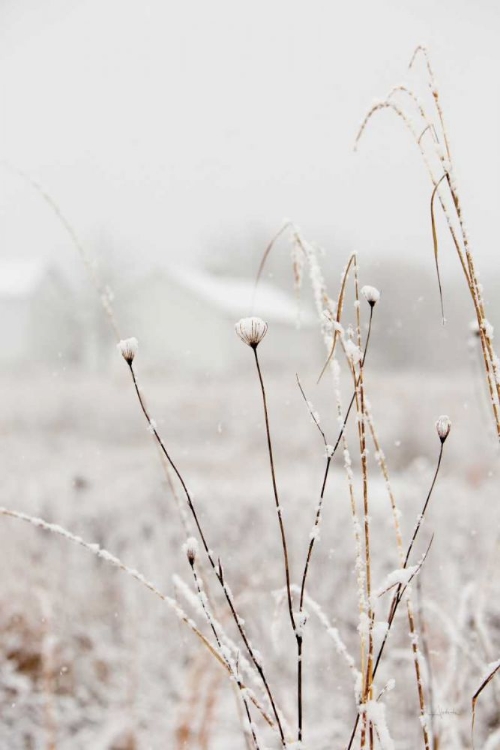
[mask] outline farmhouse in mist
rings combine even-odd
[[[69,287],[63,277],[55,267],[39,260],[21,260],[12,258],[0,261],[0,316],[2,335],[2,344],[0,348],[0,364],[3,368],[44,365],[52,366],[65,362],[75,362],[78,358],[77,327],[73,296]]]
[[[294,297],[266,280],[259,283],[253,307],[254,281],[247,278],[218,276],[198,268],[184,268],[174,267],[152,273],[137,281],[120,301],[119,318],[126,323],[125,334],[136,336],[140,341],[142,365],[162,369],[197,370],[203,372],[225,371],[240,365],[249,355],[235,334],[234,325],[241,318],[254,313],[268,321],[269,329],[263,349],[267,363],[271,366],[284,361],[291,367],[305,359],[312,348],[317,353],[318,347],[317,336],[309,335],[314,319],[310,312],[302,311],[301,326],[297,328],[298,306]]]
[[[247,355],[235,333],[234,326],[238,319],[251,314],[254,289],[253,280],[215,275],[197,268],[170,268],[156,270],[122,285],[117,279],[114,306],[123,336],[134,335],[140,340],[142,367],[152,370],[169,370],[209,372],[222,372],[238,365]],[[115,360],[115,342],[96,294],[87,281],[77,293],[57,267],[38,260],[9,259],[0,262],[0,318],[3,330],[0,364],[4,369],[28,366],[77,366],[93,371],[104,371]],[[301,314],[301,330],[297,329],[298,306],[293,297],[267,281],[259,284],[252,313],[262,316],[270,325],[266,343],[266,361],[270,367],[286,358],[292,367],[306,356],[311,346],[311,338],[308,333],[312,320],[310,314]]]

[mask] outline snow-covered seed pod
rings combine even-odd
[[[190,565],[193,566],[195,562],[196,556],[197,556],[199,547],[196,538],[192,537],[189,537],[186,542],[183,546],[183,550],[187,557]]]
[[[268,329],[268,325],[261,318],[255,317],[242,318],[235,326],[235,329],[237,334],[243,342],[253,348],[256,348],[266,334]]]
[[[137,353],[138,349],[138,340],[134,337],[122,340],[116,345],[118,349],[128,364],[132,363]]]
[[[367,285],[362,287],[361,293],[365,298],[372,308],[378,302],[380,298],[380,294],[379,290],[372,286]]]
[[[436,428],[439,438],[443,444],[446,439],[450,431],[451,427],[451,421],[449,417],[445,415],[441,415],[436,422]]]

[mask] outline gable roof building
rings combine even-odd
[[[297,328],[298,306],[293,297],[267,281],[260,282],[254,298],[254,281],[245,278],[216,276],[200,269],[175,267],[148,275],[135,285],[122,301],[121,320],[126,322],[125,335],[134,335],[139,339],[144,356],[155,367],[177,367],[215,372],[237,366],[245,354],[234,330],[235,323],[241,318],[253,314],[262,317],[270,325],[265,345],[267,361],[276,365],[284,356],[298,360],[305,356],[311,339],[315,340],[313,347],[317,351],[317,335],[311,335],[310,329],[315,317],[305,311],[301,316],[301,329]]]
[[[58,272],[46,263],[36,260],[7,259],[0,261],[0,316],[2,335],[2,345],[0,349],[0,364],[5,367],[15,367],[27,364],[52,363],[62,360],[74,361],[77,355],[78,342],[75,336],[75,311],[72,307],[70,290]]]

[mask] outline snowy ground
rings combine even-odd
[[[244,750],[238,703],[222,669],[162,602],[119,571],[69,542],[4,516],[0,520],[0,712],[0,748],[7,750],[155,750],[192,748]],[[487,664],[500,656],[498,471],[497,454],[483,427],[490,424],[469,372],[448,381],[433,375],[368,373],[369,395],[389,465],[407,539],[431,481],[439,446],[433,425],[439,413],[450,413],[453,423],[438,482],[418,545],[418,558],[435,532],[434,541],[420,578],[428,649],[431,655],[434,723],[441,731],[441,748],[470,748],[470,701]],[[116,368],[99,376],[63,371],[4,378],[1,435],[3,464],[1,505],[40,516],[108,549],[182,603],[208,636],[202,617],[187,604],[171,579],[176,573],[192,586],[189,567],[181,550],[185,535],[156,450],[136,402],[126,370],[118,361]],[[292,728],[295,724],[295,646],[285,608],[275,611],[275,593],[285,582],[267,458],[261,400],[252,366],[230,380],[142,376],[141,381],[153,416],[195,497],[210,545],[224,562],[226,574],[254,644],[260,650],[276,696]],[[275,373],[267,379],[279,485],[291,551],[292,579],[298,581],[303,564],[324,467],[322,444],[299,396],[293,373]],[[308,588],[359,662],[353,538],[345,476],[340,454],[329,479],[321,537],[313,558]],[[345,748],[356,712],[350,672],[325,629],[311,613],[304,637],[304,725],[307,750]],[[397,750],[414,750],[422,746],[414,675],[404,610],[400,611],[377,681],[380,690],[393,677],[397,686],[385,696],[388,723]],[[398,565],[389,502],[372,453],[369,458],[375,586]],[[499,685],[489,685],[478,708],[476,747],[499,748]],[[313,372],[303,374],[303,383],[322,416],[322,423],[332,437],[337,431],[328,383],[316,387]],[[233,632],[213,578],[204,570],[220,619]],[[389,597],[379,599],[377,619],[386,618]],[[279,746],[256,720],[267,747]],[[360,493],[359,460],[355,459],[356,490]]]

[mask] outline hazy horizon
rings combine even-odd
[[[466,214],[480,268],[488,272],[496,250],[495,227],[500,188],[498,184],[500,111],[498,98],[489,92],[500,71],[497,6],[493,3],[394,3],[343,5],[256,2],[251,7],[220,0],[211,6],[84,0],[69,4],[56,0],[48,4],[3,2],[0,12],[0,83],[5,112],[0,125],[0,159],[18,166],[49,189],[96,259],[109,248],[117,267],[151,267],[177,256],[188,262],[211,254],[223,266],[224,258],[260,249],[286,216],[297,222],[308,236],[342,259],[355,248],[367,262],[396,255],[422,259],[432,268],[428,181],[417,153],[401,123],[387,111],[376,117],[357,155],[352,150],[356,130],[369,104],[398,82],[424,79],[422,62],[411,75],[406,68],[415,45],[425,42],[430,49],[444,101]],[[5,257],[48,257],[69,267],[78,263],[60,226],[31,187],[5,168],[0,181],[0,236]],[[442,264],[453,267],[456,262],[447,240],[443,240]]]

